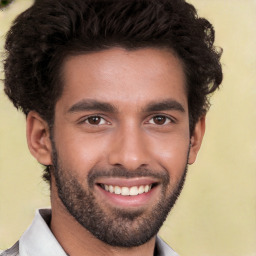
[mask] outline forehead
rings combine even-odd
[[[63,93],[59,101],[69,107],[69,105],[85,99],[89,99],[125,105],[130,104],[139,106],[151,101],[164,100],[167,98],[174,98],[187,107],[187,99],[185,85],[185,76],[182,63],[171,51],[164,49],[147,48],[135,50],[128,50],[121,48],[113,48],[92,53],[78,55],[69,57],[65,60],[62,71],[64,88]]]

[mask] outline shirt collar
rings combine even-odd
[[[172,248],[168,245],[158,236],[156,238],[156,246],[157,252],[156,256],[179,256],[176,252],[172,250]]]
[[[48,225],[50,223],[51,213],[51,209],[42,209],[36,211],[35,217],[31,225],[25,232],[22,236],[20,240],[19,250],[20,256],[46,256],[44,255],[51,256],[67,256],[67,255],[58,242],[52,233]]]
[[[20,239],[19,244],[19,250],[20,256],[68,256],[63,249],[54,236],[49,227],[51,216],[51,209],[41,209],[36,211],[35,217],[31,225],[25,232]],[[156,242],[156,246],[157,256],[178,256],[178,254],[173,251],[164,241],[157,237]]]

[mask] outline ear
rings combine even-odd
[[[190,151],[189,155],[188,164],[193,164],[196,160],[197,155],[199,150],[200,149],[203,138],[205,131],[205,116],[202,116],[196,124],[192,135],[190,139],[190,143],[191,143],[190,147]]]
[[[48,124],[38,113],[34,111],[30,111],[27,116],[26,125],[27,123],[27,141],[29,149],[32,155],[36,158],[38,162],[44,165],[52,165],[51,154],[52,150],[50,136],[50,132]]]

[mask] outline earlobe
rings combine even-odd
[[[27,141],[29,149],[32,155],[36,158],[38,162],[44,165],[50,165],[52,164],[51,155],[51,147],[50,132],[48,124],[38,113],[34,111],[30,111],[28,114],[26,122],[27,124]]]
[[[188,160],[188,164],[193,164],[195,161],[202,142],[205,131],[205,116],[202,116],[196,124],[194,130],[194,131],[190,139],[190,151]]]

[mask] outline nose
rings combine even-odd
[[[135,127],[131,125],[130,126],[119,129],[117,133],[113,137],[111,148],[109,152],[109,161],[110,165],[115,166],[121,166],[129,170],[135,170],[141,167],[148,167],[150,160],[150,156],[147,138],[143,131],[140,127]]]

